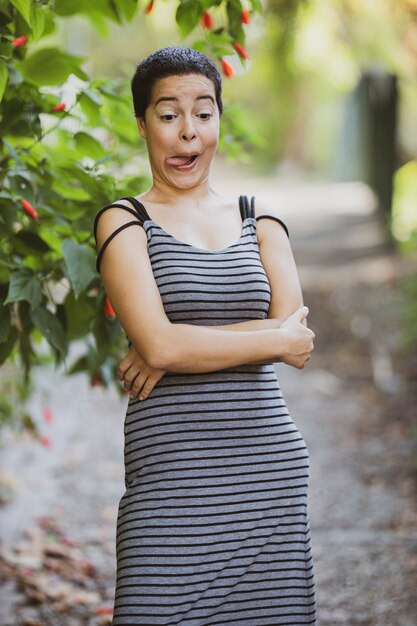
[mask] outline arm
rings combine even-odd
[[[165,374],[167,370],[151,368],[132,345],[129,348],[127,353],[119,364],[117,372],[118,379],[123,382],[125,391],[129,393],[130,398],[146,399],[149,395],[154,387]],[[245,330],[257,330],[279,328],[281,320],[269,319],[262,320],[253,320],[237,323],[213,326],[205,326],[206,329],[214,328],[217,330],[238,331]],[[264,359],[251,364],[258,364],[274,363],[274,360],[268,361]]]
[[[271,212],[262,207],[256,210],[257,232],[261,259],[271,287],[271,300],[268,312],[268,319],[284,320],[303,304],[303,297],[298,274],[289,238],[282,225],[272,219],[259,219],[265,215],[271,216]],[[303,318],[302,322],[306,327],[307,323]]]
[[[148,254],[146,233],[140,228],[126,228],[115,237],[107,248],[102,260],[101,271],[105,289],[120,322],[136,350],[151,367],[168,371],[191,373],[208,372],[258,361],[275,360],[288,351],[287,333],[278,328],[236,332],[187,324],[172,324],[166,316],[158,289],[153,274]],[[111,233],[128,219],[117,209],[113,208],[105,212],[98,221],[97,242],[99,248]]]
[[[281,321],[278,319],[267,318],[269,319],[257,319],[234,323],[222,325],[213,325],[207,326],[203,325],[200,327],[211,329],[233,331],[252,331],[270,329],[276,329],[280,327]]]

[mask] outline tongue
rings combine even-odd
[[[184,165],[189,162],[192,158],[193,157],[181,156],[175,156],[167,159],[167,161],[166,161],[168,165],[179,166]]]

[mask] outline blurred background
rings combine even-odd
[[[417,620],[417,206],[417,0],[278,0],[242,2],[95,0],[86,4],[62,0],[55,2],[17,1],[1,3],[0,86],[5,88],[1,106],[0,277],[0,625],[110,625],[115,579],[115,530],[118,502],[124,491],[123,422],[127,399],[113,373],[127,346],[124,332],[107,307],[100,278],[96,273],[92,218],[101,207],[123,195],[136,195],[150,187],[150,171],[130,103],[129,82],[137,63],[153,50],[168,45],[191,45],[211,55],[223,73],[224,101],[220,148],[212,172],[212,187],[227,196],[252,195],[287,224],[311,328],[316,334],[314,354],[304,371],[277,364],[275,369],[290,412],[309,448],[311,465],[309,500],[319,625],[413,626]]]

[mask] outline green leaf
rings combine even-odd
[[[180,30],[182,37],[185,38],[199,23],[203,10],[199,0],[181,0],[176,12],[175,18]]]
[[[219,32],[207,32],[207,40],[210,47],[212,48],[216,55],[220,57],[229,55],[234,52],[232,45],[232,38],[229,33],[227,33],[222,30]]]
[[[31,26],[31,10],[32,0],[10,0],[11,3],[23,17],[29,26]]]
[[[37,277],[29,270],[24,268],[22,269],[11,273],[8,294],[4,304],[23,300],[29,302],[34,309],[39,306],[42,300],[42,292],[41,285]]]
[[[2,100],[7,82],[8,76],[8,67],[6,63],[3,59],[0,59],[0,102]]]
[[[78,243],[70,239],[65,239],[62,243],[62,250],[65,262],[68,277],[74,290],[76,299],[80,294],[97,275],[95,265],[95,256],[92,250],[86,246]]]
[[[226,7],[229,24],[229,31],[232,38],[238,41],[243,43],[245,40],[245,35],[241,21],[242,4],[241,4],[240,0],[227,0]]]
[[[198,51],[203,52],[206,50],[207,46],[207,44],[205,40],[197,40],[193,42],[190,47]]]
[[[57,15],[64,16],[68,16],[83,12],[83,9],[87,9],[89,4],[94,6],[94,0],[90,0],[90,2],[86,4],[85,0],[55,0],[55,6],[54,8]]]
[[[97,105],[101,106],[103,102],[102,99],[99,94],[94,91],[90,89],[82,89],[80,93],[85,95],[86,96]]]
[[[10,308],[6,306],[0,305],[0,344],[6,341],[9,335],[11,326],[10,321]]]
[[[70,375],[89,370],[89,362],[88,357],[84,355],[75,361],[72,365],[66,372],[67,375]]]
[[[90,199],[90,195],[86,189],[80,186],[75,182],[70,179],[66,182],[65,179],[57,179],[53,181],[51,188],[56,192],[67,200],[83,201]],[[63,203],[59,208],[60,214],[66,217],[71,218],[81,217],[83,215],[84,211],[83,207],[73,203]]]
[[[34,253],[38,253],[42,255],[49,251],[49,247],[45,241],[39,237],[37,233],[25,230],[20,230],[17,234],[13,236],[12,240],[14,251],[19,253],[24,256]]]
[[[30,172],[24,170],[20,170],[16,168],[16,172],[12,170],[9,174],[8,180],[9,184],[9,188],[16,196],[20,196],[24,198],[30,202],[35,203],[35,192],[34,194],[35,185],[34,181],[31,177]]]
[[[263,13],[264,9],[261,0],[251,0],[252,8],[254,11],[259,13]]]
[[[44,307],[38,307],[30,311],[31,318],[34,324],[40,331],[50,344],[52,346],[57,349],[61,356],[65,356],[67,351],[67,342],[63,328],[57,317]]]
[[[35,2],[32,4],[31,11],[31,21],[33,37],[35,41],[39,40],[43,33],[45,28],[46,20],[46,15],[47,7],[40,5]]]
[[[118,11],[126,20],[130,21],[136,13],[137,9],[137,0],[113,0],[113,2],[116,7]]]
[[[55,47],[48,47],[36,51],[19,64],[19,69],[27,80],[38,85],[55,85],[64,83],[70,74],[74,74],[83,80],[87,80],[89,78],[80,67],[80,63],[84,60],[83,57],[77,57],[66,53]]]
[[[95,308],[92,303],[91,298],[85,292],[77,299],[75,299],[74,292],[71,291],[65,299],[64,303],[67,329],[67,337],[72,340],[84,337],[88,333],[90,324],[95,316]]]
[[[84,156],[90,157],[94,159],[98,159],[104,156],[106,153],[101,143],[89,134],[85,132],[79,132],[74,135],[74,140],[76,147],[82,154]]]
[[[55,0],[54,5],[54,11],[57,15],[66,16],[78,14],[83,14],[87,16],[96,29],[105,37],[108,31],[106,23],[106,18],[116,22],[120,22],[118,14],[112,3],[107,0],[88,0],[88,3],[84,0]]]
[[[12,351],[17,339],[17,332],[15,328],[11,327],[7,338],[5,342],[0,343],[0,365],[3,365],[6,360],[9,356]]]
[[[93,126],[98,125],[100,118],[100,110],[101,102],[97,101],[99,97],[95,93],[88,90],[83,90],[77,97],[77,99],[83,112],[85,115],[89,124]]]
[[[99,360],[98,364],[101,365],[107,357],[109,352],[109,346],[112,346],[116,342],[122,331],[120,323],[117,319],[111,320],[111,321],[105,318],[104,313],[96,316],[92,328],[97,350],[97,355]]]

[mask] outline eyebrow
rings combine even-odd
[[[161,97],[157,99],[154,106],[156,107],[160,102],[165,101],[174,101],[178,102],[178,98],[169,96],[164,96],[166,97]],[[207,99],[211,100],[211,101],[214,106],[214,100],[212,96],[210,95],[203,95],[195,97],[195,100],[200,100]]]

